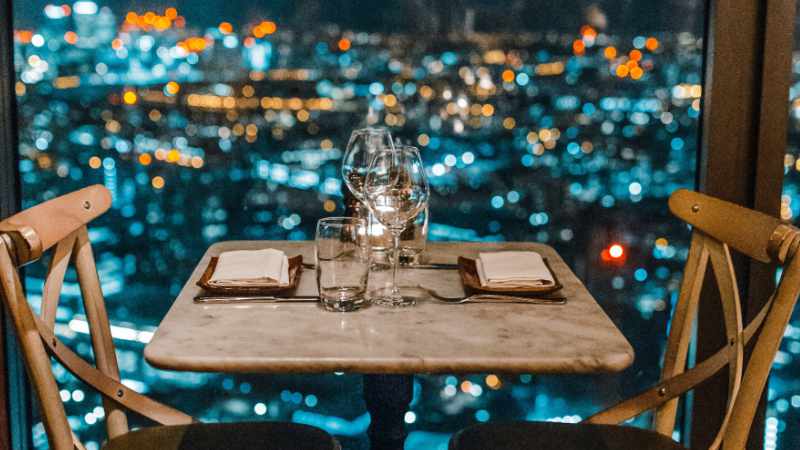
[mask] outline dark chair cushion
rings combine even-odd
[[[115,438],[104,445],[103,450],[219,450],[223,449],[252,450],[338,450],[339,446],[334,438],[322,430],[306,425],[275,422],[245,422],[235,423],[196,424],[175,426],[162,426],[143,428]]]
[[[653,431],[624,426],[541,422],[514,422],[510,423],[494,423],[480,424],[463,429],[452,437],[449,446],[450,450],[633,450],[637,449],[648,450],[686,450],[682,446],[667,437]]]

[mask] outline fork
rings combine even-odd
[[[555,296],[551,295],[538,297],[528,297],[499,294],[476,294],[464,297],[449,297],[441,295],[436,291],[417,284],[416,288],[426,292],[437,302],[451,304],[459,304],[483,302],[484,303],[519,303],[532,304],[555,305],[561,305],[566,304],[566,297],[562,296]]]

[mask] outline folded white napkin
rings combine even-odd
[[[500,252],[480,253],[476,263],[477,270],[482,286],[494,288],[539,287],[554,286],[555,282],[541,255],[532,251],[502,251]]]
[[[276,249],[265,249],[261,250],[251,250],[229,251],[220,254],[214,271],[208,283],[213,286],[225,287],[245,285],[250,286],[276,286],[289,284],[289,276],[288,271],[289,267],[288,258],[284,252]]]

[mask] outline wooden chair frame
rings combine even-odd
[[[694,227],[690,248],[667,342],[660,383],[638,395],[590,417],[584,422],[596,424],[617,424],[650,410],[654,410],[654,430],[671,437],[674,428],[679,397],[702,383],[727,366],[729,385],[727,406],[723,422],[710,449],[740,450],[745,447],[752,421],[768,378],[770,369],[800,292],[800,258],[795,257],[800,246],[800,230],[777,219],[712,197],[686,190],[678,190],[670,197],[669,206],[673,213]],[[697,313],[700,293],[710,263],[721,298],[727,344],[711,356],[687,370],[687,357]],[[729,247],[761,262],[773,262],[785,267],[777,289],[750,323],[743,327],[739,292],[730,254]],[[744,347],[757,336],[748,364],[744,366]]]
[[[674,427],[678,398],[728,366],[729,388],[725,418],[710,449],[738,450],[743,449],[774,358],[800,292],[800,258],[795,258],[800,247],[800,230],[776,219],[711,197],[680,189],[670,197],[670,210],[695,228],[665,353],[661,382],[644,392],[587,419],[586,423],[617,424],[649,410],[655,410],[654,425],[657,432],[670,436]],[[102,394],[109,440],[128,432],[126,410],[133,411],[162,425],[190,424],[194,421],[192,417],[137,393],[121,383],[110,327],[86,226],[92,220],[107,211],[111,203],[110,194],[103,186],[94,185],[38,205],[0,222],[0,291],[14,323],[30,376],[41,404],[44,425],[53,450],[85,449],[70,429],[51,367],[51,356],[78,378]],[[710,263],[721,295],[727,344],[713,355],[687,370],[687,358],[702,285]],[[74,263],[90,328],[95,366],[85,361],[59,340],[54,333],[55,317],[64,276],[70,262]],[[739,295],[729,247],[761,262],[775,262],[785,267],[777,289],[751,323],[743,327]],[[23,291],[18,268],[39,259],[52,248],[52,254],[43,291],[40,316],[33,312]],[[748,365],[743,364],[744,348],[758,334]]]
[[[140,394],[122,384],[104,300],[86,227],[87,223],[107,211],[111,204],[110,194],[102,185],[94,185],[43,203],[0,222],[0,293],[15,325],[27,368],[41,405],[43,420],[52,450],[86,450],[70,429],[51,366],[51,356],[57,360],[76,377],[102,394],[107,433],[109,440],[129,432],[126,410],[133,411],[161,425],[179,425],[195,422],[192,417]],[[95,365],[88,363],[57,338],[54,332],[55,318],[64,277],[70,261],[75,266],[91,336]],[[43,291],[40,315],[35,314],[29,304],[23,291],[18,268],[38,259],[51,248],[52,254]]]

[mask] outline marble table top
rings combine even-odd
[[[586,373],[622,371],[632,363],[635,354],[629,343],[554,249],[546,245],[531,243],[429,243],[426,254],[429,262],[455,262],[458,256],[476,257],[478,251],[505,249],[531,249],[539,252],[547,259],[563,285],[562,293],[568,298],[567,305],[494,304],[448,305],[421,299],[415,307],[396,309],[373,306],[351,313],[327,312],[315,303],[195,304],[192,298],[201,291],[195,284],[211,257],[223,251],[238,249],[279,248],[291,255],[302,254],[305,261],[313,263],[313,241],[230,241],[214,244],[208,249],[145,349],[145,358],[153,366],[168,370],[240,373],[320,373],[337,371],[398,374],[425,373],[513,372],[524,373]],[[401,270],[398,276],[400,286],[420,284],[449,296],[464,295],[457,270]],[[316,295],[315,271],[306,269],[301,277],[297,295]],[[370,288],[385,281],[388,271],[370,273]]]

